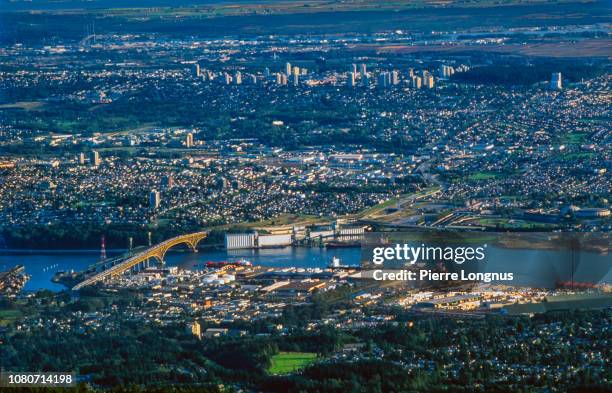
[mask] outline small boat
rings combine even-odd
[[[210,261],[206,262],[205,266],[209,268],[220,268],[226,266],[252,266],[251,262],[245,259],[240,259],[236,261],[220,261],[216,262],[214,261]]]

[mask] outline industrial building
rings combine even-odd
[[[225,249],[238,249],[259,248],[282,247],[290,246],[305,239],[328,241],[337,238],[344,240],[350,239],[355,240],[359,240],[364,235],[366,227],[362,225],[342,225],[338,222],[333,225],[319,226],[313,226],[307,229],[303,226],[286,226],[265,228],[249,233],[229,233],[225,235]],[[265,230],[266,233],[260,233]]]
[[[229,250],[234,249],[242,249],[255,248],[255,243],[256,233],[241,233],[239,234],[225,234],[225,248]]]
[[[252,233],[230,234],[225,234],[225,249],[237,249],[260,248],[274,247],[291,246],[293,239],[292,234],[267,234],[263,235],[256,232]]]
[[[262,248],[269,247],[290,246],[292,243],[292,234],[271,234],[269,235],[260,235],[256,236],[256,243],[258,247]]]
[[[341,236],[346,236],[363,235],[365,232],[365,227],[363,226],[341,226],[337,231],[337,235],[343,237]]]
[[[332,237],[336,234],[333,228],[329,226],[325,226],[327,227],[315,227],[310,229],[309,232],[309,237],[312,238],[317,238],[322,237],[320,238]]]

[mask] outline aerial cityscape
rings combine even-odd
[[[611,390],[612,248],[612,10],[606,1],[392,1],[163,1],[0,1],[0,387],[16,391],[143,392],[259,392],[607,391]]]

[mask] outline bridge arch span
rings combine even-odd
[[[172,248],[180,244],[186,244],[193,252],[197,252],[197,247],[200,241],[208,236],[208,231],[202,231],[174,237],[164,241],[132,256],[120,263],[113,266],[108,269],[95,274],[76,285],[72,289],[76,291],[84,287],[101,281],[107,278],[113,277],[122,274],[126,271],[146,261],[151,258],[155,258],[162,264],[166,253]]]
[[[202,232],[198,232],[198,233],[179,236],[176,237],[163,242],[158,245],[158,250],[153,256],[161,262],[163,262],[166,254],[169,250],[179,245],[184,244],[193,252],[197,252],[197,247],[200,241],[204,239],[208,235],[201,236]]]

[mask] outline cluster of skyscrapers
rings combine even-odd
[[[418,89],[423,88],[421,87],[433,88],[435,84],[434,76],[426,70],[421,71],[418,75],[411,67],[408,72],[407,82],[410,87]],[[378,74],[376,85],[380,88],[383,88],[400,85],[402,81],[399,70],[394,70],[390,71],[383,71]],[[361,86],[369,86],[371,82],[365,64],[361,64],[361,72],[356,73],[357,66],[353,63],[352,69],[348,76],[347,84],[352,87],[357,86],[357,77],[361,77]]]
[[[258,77],[254,74],[243,74],[239,71],[218,73],[208,70],[202,69],[197,62],[194,66],[194,76],[199,79],[212,81],[221,75],[226,85],[239,85],[243,83],[258,84]],[[267,80],[278,85],[286,85],[291,84],[295,86],[299,85],[302,77],[308,75],[308,70],[291,64],[292,63],[286,62],[284,70],[272,74],[269,68],[265,68],[263,77]],[[363,63],[358,65],[354,63],[350,67],[347,79],[347,85],[351,87],[363,86],[368,87],[373,83],[371,74],[367,71],[367,65]],[[434,75],[427,70],[417,72],[410,68],[406,80],[408,86],[416,89],[427,88],[432,89],[435,85],[435,80]],[[376,85],[381,88],[402,85],[402,79],[398,70],[392,70],[390,71],[381,71],[375,79]],[[456,72],[468,70],[466,66],[462,66],[458,68],[447,65],[440,65],[439,72],[439,77],[445,79],[450,77]]]
[[[349,71],[348,82],[349,86],[353,87],[357,86],[357,78],[361,78],[361,86],[369,86],[370,82],[370,77],[368,73],[366,64],[361,64],[358,71],[357,64],[352,64],[350,73]]]
[[[396,70],[392,70],[394,71],[386,72],[388,71],[381,72],[378,76],[378,86],[381,87],[387,87],[393,85],[398,85],[400,82],[399,76],[399,72]]]
[[[300,76],[307,75],[307,69],[291,65],[291,63],[287,62],[285,68],[285,72],[278,72],[275,76],[276,84],[281,85],[286,85],[290,82],[295,86],[299,85],[300,81]],[[270,70],[266,68],[264,74],[267,79],[270,75]]]
[[[456,72],[455,71],[454,67],[446,65],[440,65],[439,72],[440,77],[443,78],[448,78],[454,74]]]
[[[230,85],[234,84],[236,85],[240,85],[244,82],[253,84],[257,84],[257,79],[255,75],[245,75],[243,80],[243,75],[239,70],[233,73],[225,72],[221,75],[225,84]],[[194,76],[199,79],[206,81],[213,81],[218,76],[213,71],[209,70],[202,69],[197,62],[194,66]]]
[[[89,161],[92,167],[96,167],[100,166],[102,161],[100,155],[98,151],[91,151],[89,155]],[[80,165],[85,165],[86,163],[85,153],[81,152],[78,157],[78,161]]]

